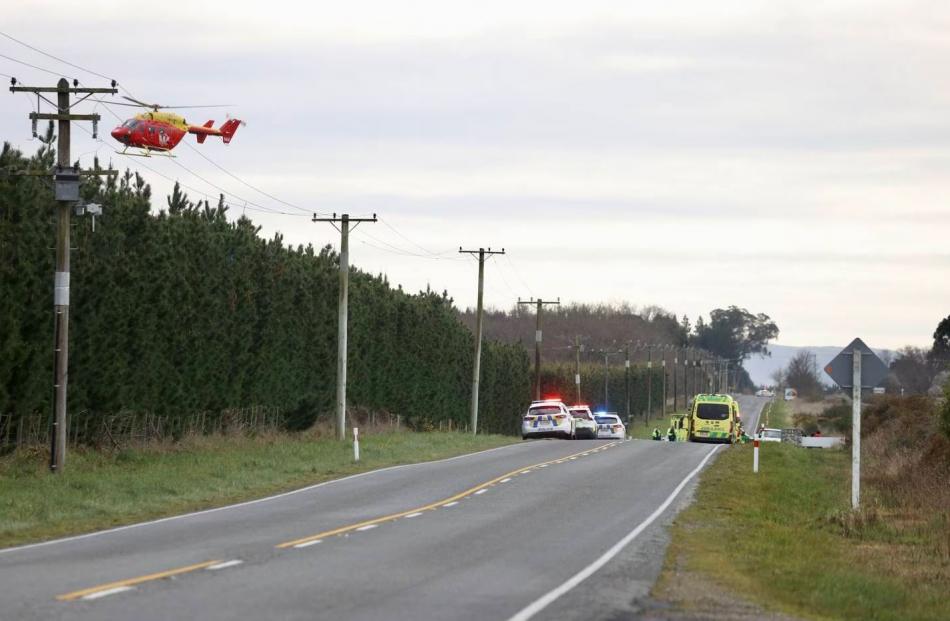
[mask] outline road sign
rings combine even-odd
[[[853,388],[853,351],[858,350],[862,352],[861,369],[861,389],[872,389],[888,376],[888,368],[884,363],[861,339],[857,338],[837,355],[823,370],[843,389]]]
[[[852,474],[851,497],[853,509],[858,509],[860,500],[861,419],[862,390],[876,387],[888,374],[888,367],[858,337],[825,367],[825,371],[840,387],[852,390]]]

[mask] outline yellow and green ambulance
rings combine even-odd
[[[738,404],[730,395],[718,394],[700,394],[695,397],[690,413],[689,426],[689,441],[694,442],[724,443],[731,444],[738,438],[740,423],[740,416]]]

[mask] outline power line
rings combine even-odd
[[[440,256],[433,254],[420,254],[394,245],[384,240],[378,238],[365,231],[361,231],[360,234],[388,247],[389,249],[360,240],[363,243],[370,246],[390,253],[399,255],[438,261],[468,261],[468,259]]]
[[[527,289],[529,293],[533,296],[533,291],[528,284],[522,277],[512,262],[509,255],[505,254],[505,259],[512,271],[521,283]]]
[[[311,215],[315,213],[319,215],[328,215],[328,212],[320,212],[309,210],[281,199],[245,181],[214,161],[199,150],[187,142],[182,142],[185,146],[226,174],[249,188],[277,202],[302,212],[307,215]]]
[[[435,253],[415,242],[399,231],[395,227],[388,223],[388,221],[380,220],[383,224],[403,239],[408,242],[412,245],[421,250],[427,254],[432,255],[438,255]],[[443,254],[448,254],[446,253],[440,253]]]
[[[55,60],[59,62],[93,75],[108,80],[113,80],[113,78],[96,72],[62,59],[15,38],[4,32],[0,31],[0,35],[1,35],[33,51]]]
[[[248,204],[258,208],[259,210],[276,214],[300,217],[306,216],[311,214],[298,214],[276,210],[265,207],[227,190],[217,185],[185,166],[174,158],[170,158],[173,163],[210,186],[218,190],[223,194],[231,196]]]
[[[68,75],[41,67],[0,53],[0,58],[2,58],[46,73],[61,77],[69,77],[75,79],[75,76]],[[14,76],[6,76],[11,78]]]

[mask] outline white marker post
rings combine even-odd
[[[358,428],[354,427],[353,429],[354,445],[353,443],[354,451],[354,459],[357,463],[360,459],[359,441],[358,432]]]
[[[759,468],[759,451],[760,441],[757,436],[754,440],[753,465],[753,472],[758,474]]]
[[[861,408],[862,372],[862,351],[856,347],[853,351],[853,376],[852,395],[853,407],[852,411],[853,423],[852,450],[852,492],[851,497],[852,509],[858,509],[860,497],[860,474]]]

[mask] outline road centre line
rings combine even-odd
[[[128,591],[133,590],[135,587],[127,586],[121,586],[103,591],[99,591],[82,597],[83,600],[92,600]]]
[[[446,507],[446,508],[455,506],[459,504],[459,502],[457,501],[454,501],[441,505],[442,507]]]
[[[423,515],[423,512],[416,512],[405,516],[405,518],[414,518]]]
[[[359,532],[370,530],[378,527],[378,524],[367,524],[367,525],[357,528],[356,531],[361,531]]]
[[[233,567],[239,565],[243,563],[243,561],[239,559],[230,560],[212,565],[205,568],[207,570],[218,570]]]
[[[483,488],[475,492],[474,495],[479,495],[484,493],[488,490]]]
[[[449,506],[466,497],[472,495],[479,490],[487,488],[500,482],[504,479],[510,479],[518,474],[526,474],[542,465],[553,464],[556,460],[550,460],[508,472],[444,499],[404,511],[375,518],[329,530],[309,536],[277,544],[275,547],[281,549],[300,547],[301,544],[318,539],[324,539],[331,536],[344,534],[358,530],[364,526],[386,522],[409,516],[410,514],[433,510],[439,507]],[[618,444],[616,441],[605,446],[605,448]]]
[[[508,477],[506,478],[501,480],[500,483],[506,483],[512,480],[510,479],[512,478]]]
[[[220,559],[205,562],[146,575],[117,581],[83,589],[60,595],[55,598],[60,601],[72,601],[92,595],[100,594],[121,587],[130,587],[147,582],[153,581],[203,569],[222,563]]]
[[[317,539],[315,540],[306,542],[295,545],[294,548],[303,548],[318,544],[322,542],[322,539]]]
[[[574,588],[601,568],[618,554],[658,518],[672,503],[688,482],[698,474],[720,447],[719,445],[713,447],[695,468],[684,478],[657,509],[631,531],[617,542],[601,556],[563,583],[552,589],[508,619],[508,621],[528,621],[534,616],[562,596]]]

